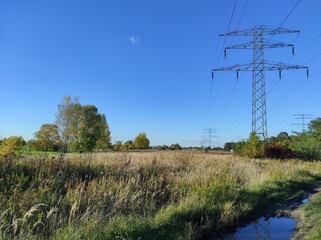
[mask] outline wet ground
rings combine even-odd
[[[224,236],[218,237],[208,238],[214,240],[288,240],[292,238],[295,227],[296,226],[296,222],[294,218],[288,217],[291,214],[282,214],[278,214],[279,217],[262,217],[251,223],[243,227],[238,228],[234,233],[224,235]],[[297,206],[307,203],[310,200],[307,198],[301,201],[297,202],[296,208]]]
[[[280,240],[291,239],[292,235],[292,232],[294,228],[296,223],[294,219],[285,217],[279,217],[281,218],[274,217],[266,219],[263,216],[256,221],[244,227],[238,229],[235,233],[225,237],[224,239],[229,240],[269,240],[267,239]]]

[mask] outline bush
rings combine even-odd
[[[234,149],[236,144],[237,143],[231,142],[226,142],[224,145],[224,150],[226,151],[230,151]]]
[[[175,144],[173,144],[169,146],[169,149],[172,150],[180,150],[183,148],[177,143]]]
[[[13,156],[14,156],[16,152],[19,152],[26,143],[24,139],[20,136],[10,136],[12,137],[2,139],[2,149],[0,149],[0,155],[4,157]]]
[[[307,160],[321,160],[321,136],[316,135],[309,133],[303,133],[298,136],[294,137],[290,145],[291,150],[296,152],[298,153],[300,158]]]
[[[264,155],[266,158],[275,159],[285,159],[296,158],[297,156],[297,154],[293,151],[287,147],[281,146],[274,142],[266,144],[264,151]]]

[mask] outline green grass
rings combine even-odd
[[[320,182],[320,177],[298,174],[292,179],[274,182],[270,182],[251,190],[244,189],[237,193],[232,193],[224,195],[225,199],[220,199],[218,192],[210,192],[214,189],[207,189],[209,194],[204,200],[202,195],[195,198],[189,198],[175,206],[170,206],[161,210],[152,218],[146,218],[139,216],[130,216],[129,218],[119,217],[113,219],[107,224],[86,223],[85,225],[70,227],[61,230],[56,234],[54,239],[158,239],[199,239],[204,234],[217,231],[226,232],[236,226],[237,222],[242,221],[249,221],[263,213],[263,211],[269,207],[289,201],[301,195],[304,191],[312,188],[316,186],[316,182]]]
[[[183,151],[179,152],[165,152],[81,154],[34,156],[13,159],[0,159],[0,239],[162,239],[198,239],[210,232],[226,232],[241,222],[250,220],[258,216],[268,207],[291,200],[320,183],[321,163],[317,162],[254,160],[243,158]]]
[[[301,210],[303,213],[303,226],[300,230],[298,234],[299,235],[298,239],[302,239],[317,240],[321,239],[321,193],[316,193],[311,199],[311,201],[306,204]]]

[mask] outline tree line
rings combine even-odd
[[[56,119],[54,123],[50,123],[42,124],[39,130],[34,133],[34,138],[26,142],[21,136],[13,136],[6,138],[0,140],[0,144],[2,147],[0,153],[4,156],[19,151],[26,146],[29,150],[46,151],[75,152],[81,152],[102,151],[115,147],[111,143],[111,135],[105,114],[99,113],[97,107],[94,105],[80,105],[78,97],[72,98],[69,96],[64,96],[62,100],[58,105],[58,109],[55,115]],[[131,144],[131,148],[136,149],[148,149],[150,143],[145,133],[139,133]]]
[[[262,142],[255,133],[251,133],[249,139],[236,142],[227,142],[224,146],[224,150],[229,151],[233,151],[238,154],[247,156],[253,158],[270,158],[283,159],[296,158],[308,160],[321,160],[321,118],[319,117],[309,122],[308,129],[301,132],[296,132],[292,135],[290,135],[286,132],[280,132],[277,136],[273,136],[268,139]]]

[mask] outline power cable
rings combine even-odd
[[[289,17],[294,11],[297,7],[301,1],[302,0],[298,0],[298,1],[288,14],[279,26],[280,29]],[[271,40],[274,36],[275,35],[272,35],[269,40]]]
[[[296,4],[289,13],[286,17],[282,22],[279,27],[280,27],[285,23],[288,18],[293,12],[297,7],[301,1],[302,0],[298,0],[298,2]]]
[[[226,112],[229,105],[236,89],[236,87],[238,82],[237,80],[233,87],[231,94],[230,94],[226,104],[223,111],[222,115],[224,116],[225,112]],[[238,29],[243,18],[245,11],[247,7],[248,3],[249,0],[247,0],[243,8],[240,18],[236,27],[236,29]],[[234,35],[230,44],[232,44],[235,38],[235,37]],[[240,79],[243,77],[244,73],[244,71],[240,77]],[[218,125],[218,127],[220,126],[221,122],[221,120]]]
[[[305,65],[312,61],[321,56],[321,51],[320,53],[310,59],[304,63],[302,64]],[[270,94],[272,91],[276,86],[277,85],[281,82],[279,81],[277,81],[269,90],[267,93]],[[294,73],[294,70],[291,71],[286,75],[283,77],[282,77],[283,79],[287,77],[293,73]]]
[[[282,103],[283,102],[290,96],[299,88],[305,83],[308,81],[306,80],[304,80],[298,84],[293,90],[292,88],[292,91],[283,98],[277,103],[272,107],[271,108],[270,110],[272,110]],[[321,72],[319,72],[310,77],[310,79],[315,77],[321,74]]]
[[[212,100],[213,79],[212,78],[211,84],[211,88],[209,100],[206,116],[207,121],[210,111],[211,100]],[[229,31],[231,23],[233,18],[237,3],[237,0],[235,0],[231,16],[229,20],[227,31]],[[219,64],[221,59],[225,44],[226,40],[226,36],[225,35],[224,39],[220,53],[217,63],[217,67]],[[215,94],[214,99],[213,105],[215,106],[216,101],[217,97],[220,87],[220,82],[219,80],[218,90],[216,91],[217,93]]]
[[[293,58],[299,54],[314,42],[319,38],[321,37],[321,33],[313,39],[301,49],[290,58],[288,62],[290,62]]]

